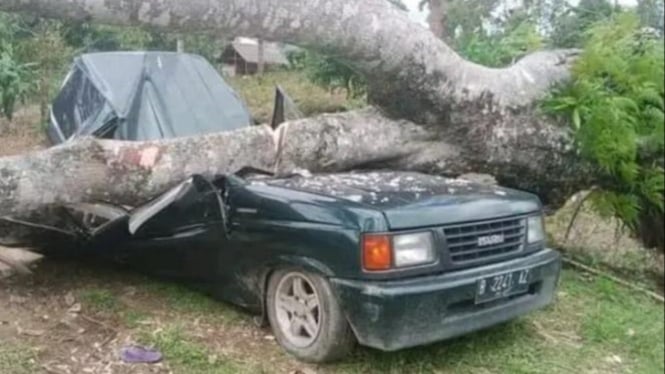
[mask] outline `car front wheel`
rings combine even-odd
[[[340,359],[349,353],[354,345],[355,339],[336,298],[327,280],[315,274],[296,269],[276,270],[270,278],[268,286],[267,301],[267,308],[269,320],[276,338],[285,350],[303,361],[319,363],[332,361]]]

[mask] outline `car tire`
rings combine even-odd
[[[334,294],[328,281],[320,276],[297,268],[276,270],[271,276],[268,283],[266,302],[269,321],[276,339],[285,350],[302,361],[314,363],[323,363],[338,360],[349,354],[355,345],[355,337]]]

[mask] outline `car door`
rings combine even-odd
[[[117,220],[101,231],[95,233],[93,240],[99,242],[109,242],[127,236],[126,241],[119,250],[112,250],[115,256],[125,263],[162,277],[175,278],[202,284],[217,279],[219,275],[218,258],[226,243],[225,226],[225,214],[219,190],[211,182],[200,176],[193,176],[155,199],[131,211],[124,220]]]

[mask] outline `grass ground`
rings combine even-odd
[[[555,304],[544,310],[507,324],[451,341],[393,353],[385,353],[359,347],[348,360],[334,365],[316,366],[301,364],[282,352],[267,329],[255,326],[250,316],[236,308],[173,284],[158,282],[126,271],[86,264],[46,261],[32,278],[0,281],[0,318],[0,373],[30,373],[37,369],[58,373],[103,372],[104,367],[115,373],[173,372],[178,373],[532,373],[664,373],[663,305],[600,278],[591,277],[565,269]],[[119,362],[117,352],[124,345],[134,342],[155,346],[164,353],[165,361],[157,366],[129,366]]]
[[[242,76],[227,78],[229,82],[239,93],[245,101],[256,120],[262,123],[267,123],[271,118],[274,105],[275,87],[278,85],[283,88],[295,103],[298,108],[305,116],[309,116],[321,113],[345,111],[365,105],[363,100],[347,100],[346,94],[342,92],[331,92],[310,83],[303,74],[290,71],[270,72],[261,77],[251,76],[253,77]]]
[[[546,224],[550,237],[550,243],[560,248],[565,249],[566,255],[577,259],[598,269],[607,271],[650,289],[656,287],[662,294],[665,281],[665,256],[655,250],[645,250],[638,241],[630,237],[627,229],[617,219],[600,217],[594,210],[590,202],[585,203],[577,216],[567,239],[566,233],[579,200],[584,193],[580,193],[554,214],[548,217]]]
[[[15,114],[14,119],[10,121],[0,116],[0,157],[7,156],[38,149],[45,146],[46,140],[40,118],[39,108],[35,105],[20,108]]]

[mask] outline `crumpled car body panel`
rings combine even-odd
[[[458,269],[445,261],[444,253],[439,254],[442,260],[433,265],[383,274],[369,274],[362,269],[359,250],[362,233],[396,231],[387,212],[404,212],[403,219],[409,223],[408,230],[437,230],[453,221],[460,211],[469,222],[508,215],[520,217],[540,211],[540,203],[533,195],[505,189],[481,187],[420,174],[392,172],[361,174],[352,173],[323,176],[293,176],[286,179],[253,173],[247,177],[240,173],[211,178],[194,175],[151,200],[134,208],[95,204],[82,204],[51,209],[37,217],[0,221],[0,225],[20,225],[26,232],[17,239],[39,248],[47,255],[93,256],[126,264],[143,272],[195,285],[215,296],[258,311],[262,308],[262,294],[269,271],[279,266],[295,266],[334,278],[377,280],[424,275]],[[523,251],[473,265],[477,266],[524,256],[542,249],[542,245],[530,246]],[[426,210],[437,214],[417,214]],[[366,184],[367,178],[377,183]]]

